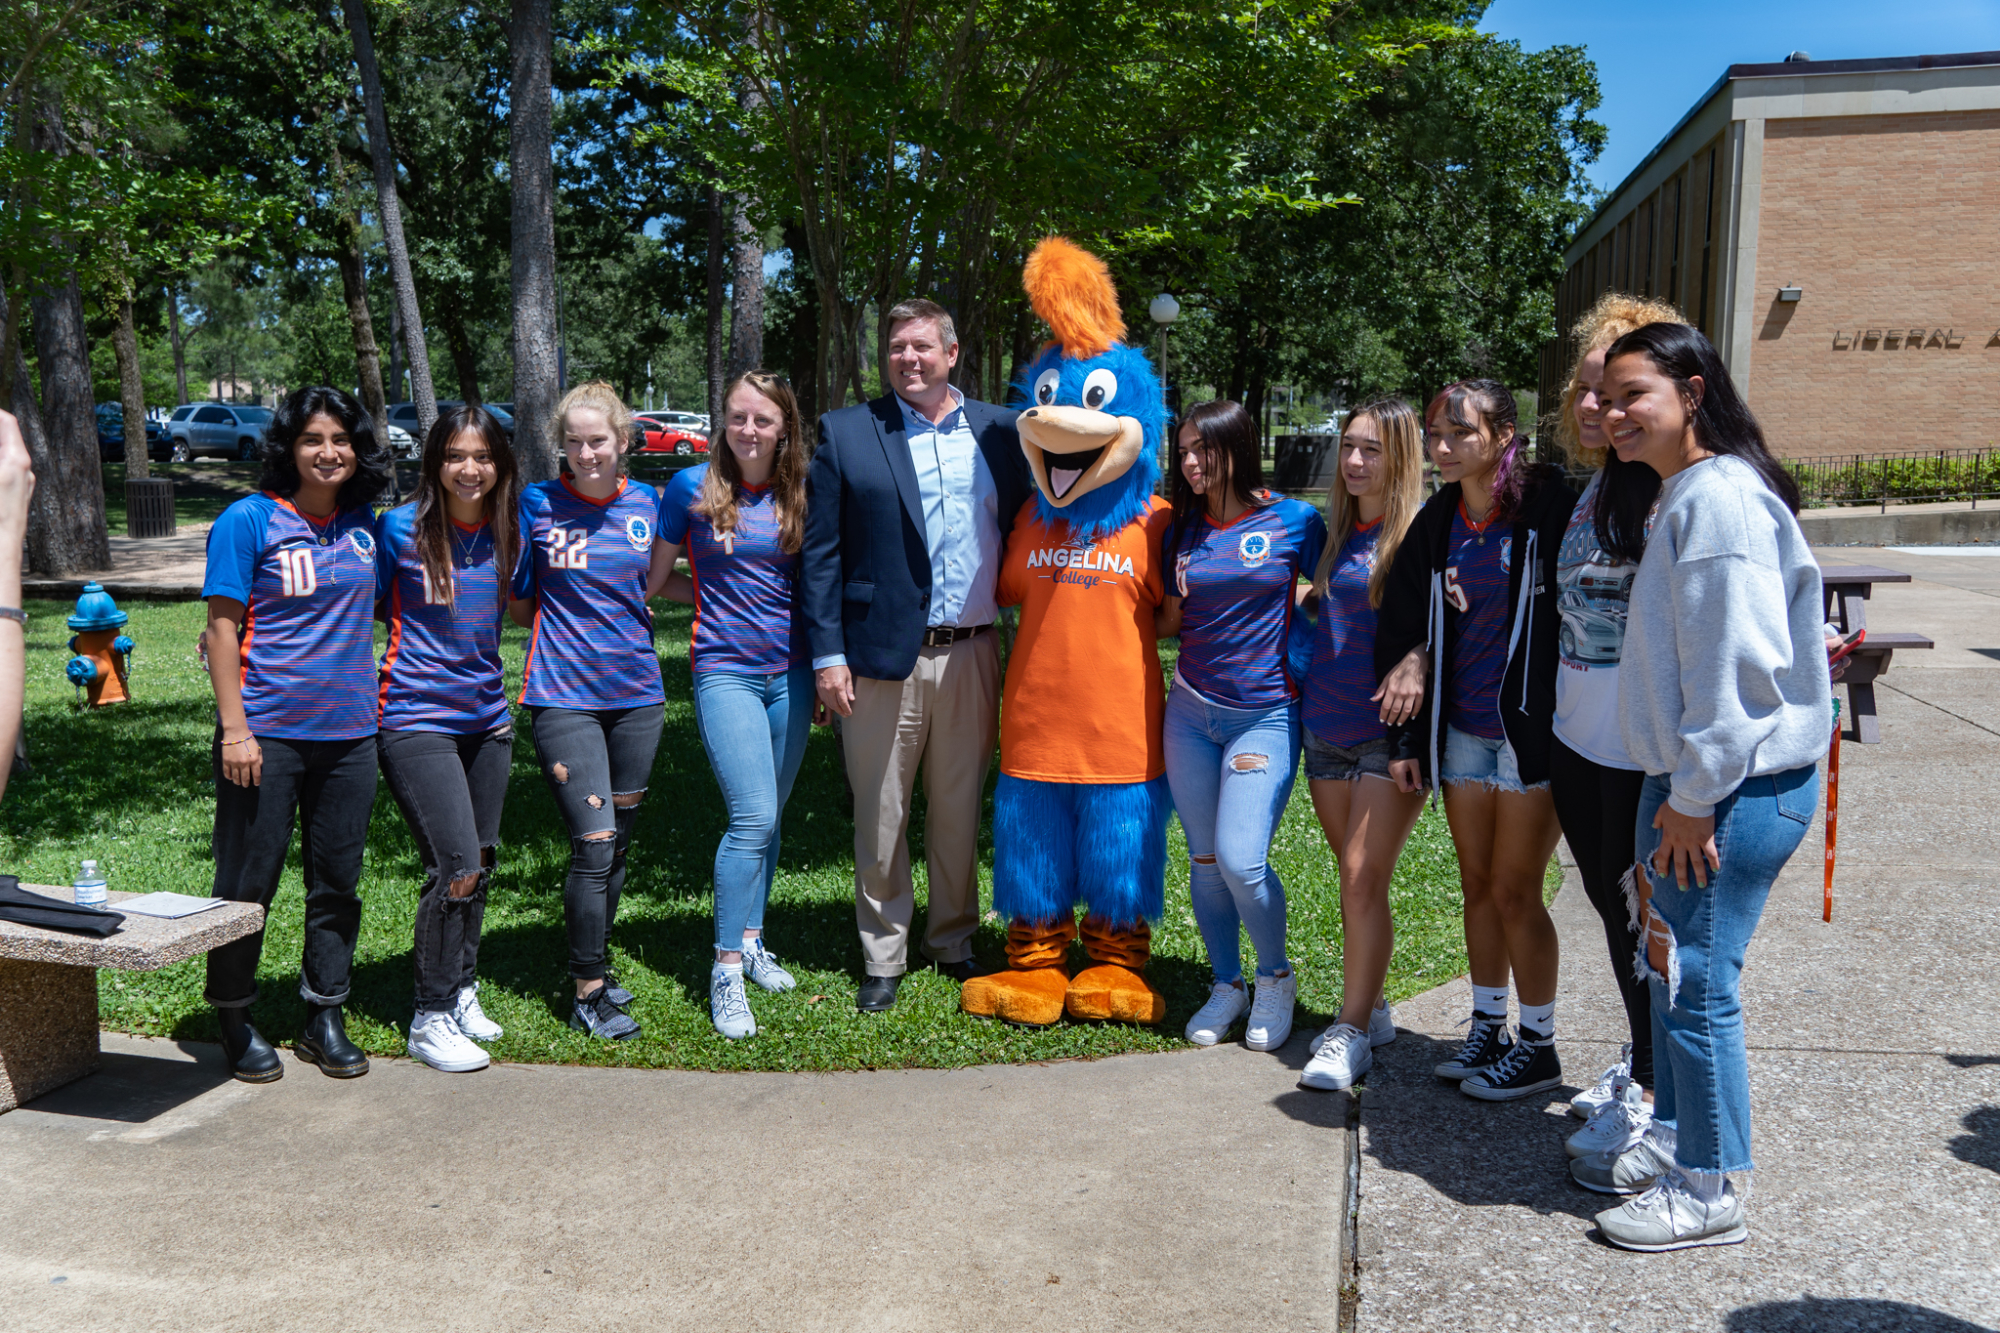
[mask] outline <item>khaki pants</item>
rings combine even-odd
[[[943,647],[922,649],[911,676],[903,682],[854,677],[853,713],[841,724],[846,766],[855,799],[856,915],[868,976],[895,976],[906,972],[914,899],[907,839],[910,804],[920,763],[924,776],[929,907],[922,953],[935,962],[956,962],[971,958],[971,939],[979,919],[977,842],[983,786],[997,737],[997,707],[1001,681],[997,634],[991,631]]]

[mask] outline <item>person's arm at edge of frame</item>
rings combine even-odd
[[[1402,540],[1384,586],[1382,604],[1378,611],[1377,646],[1393,645],[1391,651],[1402,650],[1393,667],[1384,674],[1372,701],[1379,702],[1391,749],[1391,776],[1405,793],[1422,790],[1419,743],[1412,731],[1425,712],[1428,663],[1425,654],[1429,618],[1428,543],[1424,531],[1424,511],[1420,511]],[[1377,652],[1378,669],[1384,654]]]
[[[808,471],[808,498],[803,545],[801,551],[800,580],[811,658],[815,659],[844,654],[844,632],[841,613],[840,533],[843,486],[838,456],[823,416],[818,424],[818,441]],[[815,669],[815,722],[824,725],[834,716],[851,716],[854,695],[851,672],[844,662]]]
[[[22,566],[27,517],[36,481],[25,442],[15,417],[0,410],[0,605],[19,609],[22,599]],[[0,621],[0,796],[3,796],[22,730],[25,687],[25,624],[9,618]]]

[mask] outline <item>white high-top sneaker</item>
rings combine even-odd
[[[468,1039],[460,1029],[451,1013],[446,1011],[418,1011],[411,1024],[405,1049],[412,1058],[444,1072],[469,1072],[487,1067],[491,1061],[488,1053]]]
[[[1609,1066],[1592,1087],[1580,1093],[1570,1103],[1570,1113],[1587,1121],[1606,1105],[1617,1098],[1621,1090],[1621,1081],[1630,1079],[1632,1046],[1628,1041],[1623,1046],[1618,1061]]]

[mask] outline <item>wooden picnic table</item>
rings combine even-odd
[[[1863,643],[1852,652],[1840,683],[1848,689],[1849,738],[1868,745],[1881,742],[1873,682],[1889,668],[1895,649],[1932,649],[1935,642],[1920,634],[1870,631]],[[1846,634],[1866,627],[1866,605],[1875,584],[1912,582],[1910,574],[1877,566],[1854,565],[1821,567],[1825,618]]]

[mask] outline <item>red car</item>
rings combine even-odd
[[[685,455],[709,452],[708,436],[670,419],[681,414],[655,413],[638,413],[634,419],[635,429],[643,433],[643,440],[635,444],[635,452],[650,454],[663,453]]]

